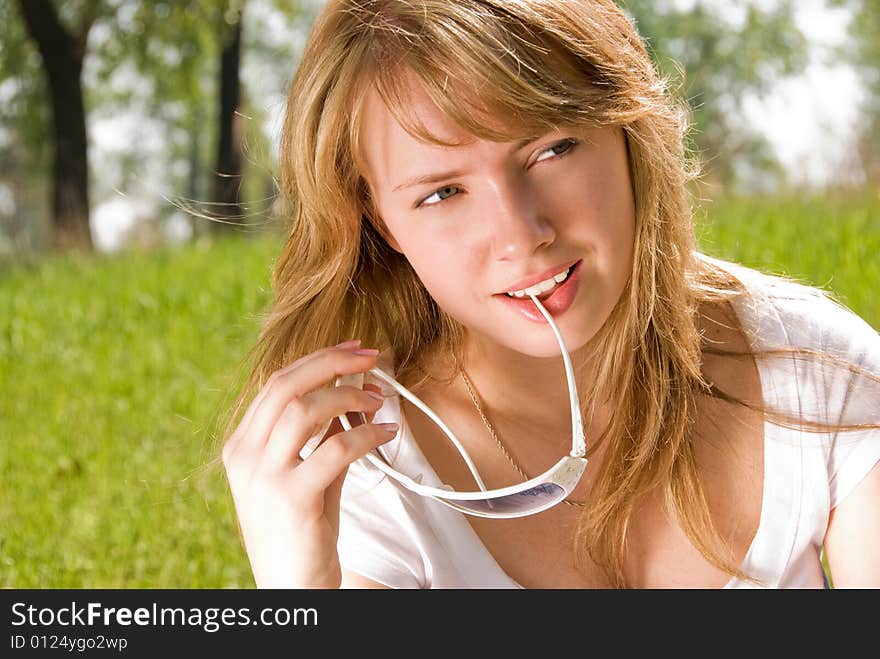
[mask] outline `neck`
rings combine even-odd
[[[551,357],[531,357],[493,342],[486,341],[477,336],[470,335],[465,339],[464,367],[490,417],[500,422],[524,427],[535,426],[542,428],[565,428],[565,434],[570,434],[570,402],[564,362],[561,356]],[[586,357],[587,346],[571,353],[572,364],[581,364]],[[577,382],[579,395],[582,402],[587,389],[586,383]],[[588,373],[592,371],[588,368],[576,369]],[[585,424],[589,424],[589,419],[584,418]]]

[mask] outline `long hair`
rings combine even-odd
[[[631,275],[620,299],[590,345],[593,387],[584,393],[585,417],[599,400],[613,402],[612,420],[602,437],[607,450],[578,526],[574,549],[579,565],[588,559],[602,567],[611,585],[627,586],[623,570],[628,519],[642,496],[660,490],[688,537],[709,562],[729,574],[743,577],[715,528],[700,482],[691,429],[699,395],[720,395],[701,376],[702,344],[695,320],[700,305],[720,303],[745,293],[742,284],[727,272],[697,257],[687,184],[697,172],[684,148],[688,112],[655,71],[643,42],[627,16],[611,0],[329,0],[317,18],[290,87],[280,151],[280,185],[290,221],[289,235],[272,272],[275,298],[251,356],[253,367],[230,418],[229,428],[271,373],[306,353],[354,337],[389,350],[397,377],[409,387],[426,378],[419,356],[438,350],[459,357],[464,329],[434,302],[407,261],[383,240],[381,220],[372,205],[359,151],[361,109],[368,86],[373,85],[400,124],[415,136],[442,145],[411,113],[402,68],[414,73],[434,103],[469,133],[485,139],[502,141],[545,132],[560,125],[620,127],[626,139],[635,203],[635,241]],[[505,117],[502,129],[487,117]]]

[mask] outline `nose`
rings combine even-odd
[[[538,250],[553,243],[556,236],[553,226],[542,216],[540,205],[535,197],[521,181],[506,180],[493,185],[494,193],[491,197],[492,207],[486,210],[487,223],[490,228],[493,253],[498,260],[516,260],[531,256]]]

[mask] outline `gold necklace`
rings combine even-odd
[[[477,396],[468,377],[467,376],[463,367],[459,367],[461,374],[470,396],[483,422],[487,428],[490,435],[510,463],[527,482],[530,478],[511,456],[498,437],[493,427],[484,413]],[[586,503],[572,501],[564,498],[563,503],[573,507],[578,507],[583,508]]]

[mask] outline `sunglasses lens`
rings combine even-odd
[[[356,428],[367,423],[366,418],[363,413],[359,412],[346,412],[345,415],[349,422],[352,428]]]
[[[524,491],[488,499],[463,500],[459,499],[444,499],[444,501],[456,508],[479,515],[515,517],[525,515],[555,504],[565,496],[565,489],[554,483],[544,483]]]

